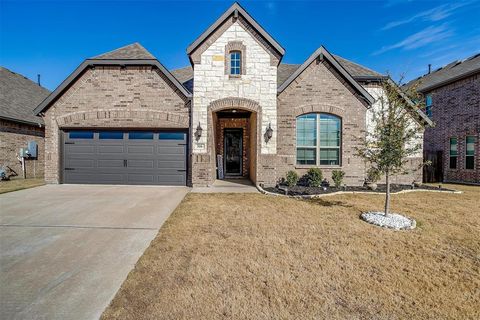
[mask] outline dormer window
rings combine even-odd
[[[231,51],[230,54],[230,75],[241,75],[242,73],[242,56],[241,51]]]

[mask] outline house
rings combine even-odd
[[[426,102],[426,112],[436,126],[427,128],[424,135],[424,144],[425,158],[434,162],[433,166],[427,167],[425,177],[428,182],[437,181],[471,183],[480,183],[480,165],[478,160],[480,156],[480,53],[461,61],[455,61],[447,65],[410,82],[408,86],[415,84],[418,91],[424,95]]]
[[[8,166],[20,176],[22,175],[22,167],[21,162],[17,159],[21,148],[26,149],[30,141],[36,142],[37,146],[37,156],[26,158],[25,164],[26,178],[38,178],[43,177],[44,167],[44,122],[42,118],[35,115],[33,111],[37,105],[49,95],[50,91],[42,87],[36,83],[21,75],[0,66],[0,167]]]
[[[249,15],[239,4],[235,3],[186,49],[191,66],[170,72],[150,53],[137,43],[85,60],[35,111],[44,118],[46,129],[46,157],[45,176],[48,183],[101,183],[186,185],[200,186],[211,185],[217,177],[247,177],[257,185],[273,186],[291,169],[303,174],[311,167],[320,167],[328,178],[333,168],[346,171],[345,184],[360,185],[364,182],[366,167],[363,161],[355,155],[355,148],[365,133],[377,97],[382,94],[380,85],[385,76],[328,52],[322,45],[302,65],[282,64],[285,49]],[[413,107],[409,113],[422,141],[425,116]],[[417,171],[409,175],[395,177],[394,182],[410,183],[422,174]],[[413,167],[423,160],[421,153],[409,159]]]

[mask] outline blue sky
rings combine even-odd
[[[240,4],[287,50],[283,62],[290,63],[302,63],[319,45],[324,45],[329,51],[381,72],[388,72],[397,80],[402,73],[407,81],[425,73],[430,62],[435,69],[454,60],[466,58],[480,51],[480,0],[447,2],[429,1],[389,0],[383,1],[241,1]],[[134,42],[140,42],[168,68],[172,69],[185,66],[189,63],[185,51],[188,46],[231,5],[232,1],[52,1],[10,1],[0,0],[0,65],[33,79],[40,73],[42,77],[42,85],[53,90],[85,59]]]

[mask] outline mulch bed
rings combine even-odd
[[[279,185],[276,187],[263,188],[268,192],[280,194],[285,195],[288,189],[288,195],[292,196],[311,195],[329,194],[341,191],[354,192],[361,192],[384,193],[386,192],[386,184],[378,184],[376,190],[371,190],[364,186],[347,186],[346,190],[343,187],[337,188],[333,186],[329,187],[325,190],[321,187],[294,186],[289,188],[285,185]],[[391,192],[394,193],[406,190],[412,190],[412,186],[410,185],[391,184],[390,187]],[[420,186],[414,188],[416,189],[423,190],[450,191],[455,191],[455,190],[427,185]]]

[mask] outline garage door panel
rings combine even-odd
[[[124,166],[124,161],[120,159],[100,159],[98,160],[97,161],[97,168],[101,169],[114,168],[123,168]]]
[[[77,171],[78,172],[70,171],[66,171],[65,176],[65,181],[74,181],[74,183],[97,184],[121,184],[125,182],[124,174],[114,173],[93,173]]]
[[[124,145],[123,144],[119,145],[111,145],[99,144],[98,147],[98,153],[101,154],[111,154],[111,153],[115,154],[119,154],[119,153],[123,154],[125,151]]]
[[[187,150],[186,139],[187,135],[183,132],[166,132],[154,133],[153,139],[143,139],[143,134],[138,132],[130,135],[129,131],[113,134],[106,131],[96,131],[92,139],[69,139],[69,135],[65,133],[64,156],[64,183],[134,184],[179,185],[186,185]],[[117,139],[99,139],[102,133],[108,136],[115,136]],[[128,139],[134,136],[138,139]]]
[[[158,160],[157,163],[157,168],[166,168],[181,169],[185,169],[186,167],[186,162],[184,161],[166,161]]]
[[[155,161],[153,159],[151,160],[141,160],[132,159],[128,160],[128,168],[139,168],[143,169],[147,168],[148,169],[153,169]]]
[[[95,152],[95,145],[74,144],[66,144],[65,149],[68,155],[69,154],[90,154]]]
[[[66,168],[86,168],[90,169],[95,167],[95,161],[91,159],[67,159],[65,163]]]

